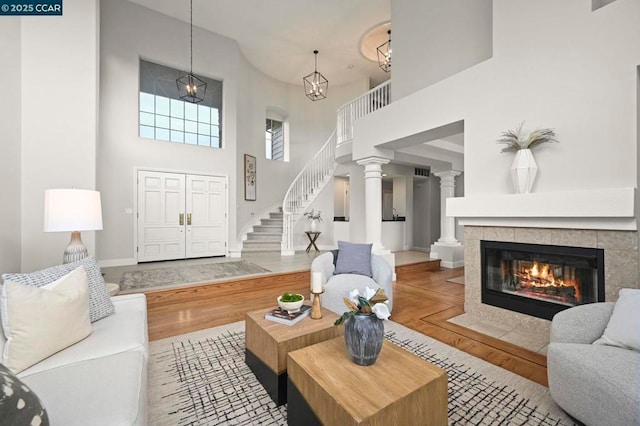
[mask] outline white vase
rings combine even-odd
[[[310,225],[310,231],[313,232],[318,232],[318,221],[314,219],[312,219]]]
[[[537,174],[538,168],[537,164],[531,150],[529,149],[519,149],[517,152],[510,170],[513,183],[516,193],[530,193],[534,183]]]

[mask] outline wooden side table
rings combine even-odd
[[[292,351],[343,335],[343,327],[333,326],[333,324],[339,315],[322,308],[322,318],[317,320],[306,318],[293,326],[284,325],[264,319],[264,315],[271,309],[264,309],[245,313],[246,342],[245,361],[277,405],[286,404],[287,392],[287,354]]]
[[[319,250],[315,243],[321,233],[321,232],[304,231],[310,241],[308,246],[306,247],[306,251],[308,254],[312,246],[314,248],[316,252],[319,252]]]
[[[403,425],[415,424],[434,425],[447,425],[448,400],[447,385],[447,373],[440,368],[389,342],[385,341],[376,363],[370,366],[361,366],[354,363],[348,355],[344,338],[335,338],[288,354],[288,425]]]

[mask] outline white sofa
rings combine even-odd
[[[18,377],[36,393],[45,407],[52,426],[89,425],[93,426],[147,425],[147,374],[148,344],[146,298],[143,294],[114,296],[115,314],[92,323],[93,332],[86,338],[19,373]],[[5,338],[0,331],[0,351],[4,348]]]

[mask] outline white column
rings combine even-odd
[[[373,243],[372,251],[379,253],[389,252],[384,247],[382,243],[382,165],[389,163],[389,159],[378,157],[369,157],[357,161],[358,165],[364,166],[365,188],[365,209],[366,237],[368,242]]]
[[[455,237],[455,218],[451,216],[446,216],[446,202],[447,198],[455,197],[455,178],[461,174],[461,172],[452,170],[433,174],[441,180],[440,184],[441,192],[441,236],[437,243],[443,245],[460,245],[460,243]]]

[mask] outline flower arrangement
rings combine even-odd
[[[304,217],[305,215],[309,220],[313,220],[322,221],[321,215],[321,211],[319,209],[317,213],[316,214],[313,208],[311,211],[307,212],[304,213]]]
[[[364,314],[375,314],[377,318],[384,320],[388,319],[390,315],[389,309],[387,305],[388,299],[383,289],[374,290],[368,287],[366,287],[364,296],[360,295],[358,290],[356,289],[350,292],[349,298],[342,299],[349,310],[345,312],[335,321],[334,325],[340,325],[349,318],[359,313]]]
[[[552,129],[544,128],[536,129],[525,136],[522,130],[524,122],[518,126],[516,130],[509,130],[502,133],[500,139],[496,140],[498,144],[507,145],[500,151],[502,152],[517,151],[523,149],[531,149],[535,146],[545,143],[553,142],[558,143],[555,133]]]

